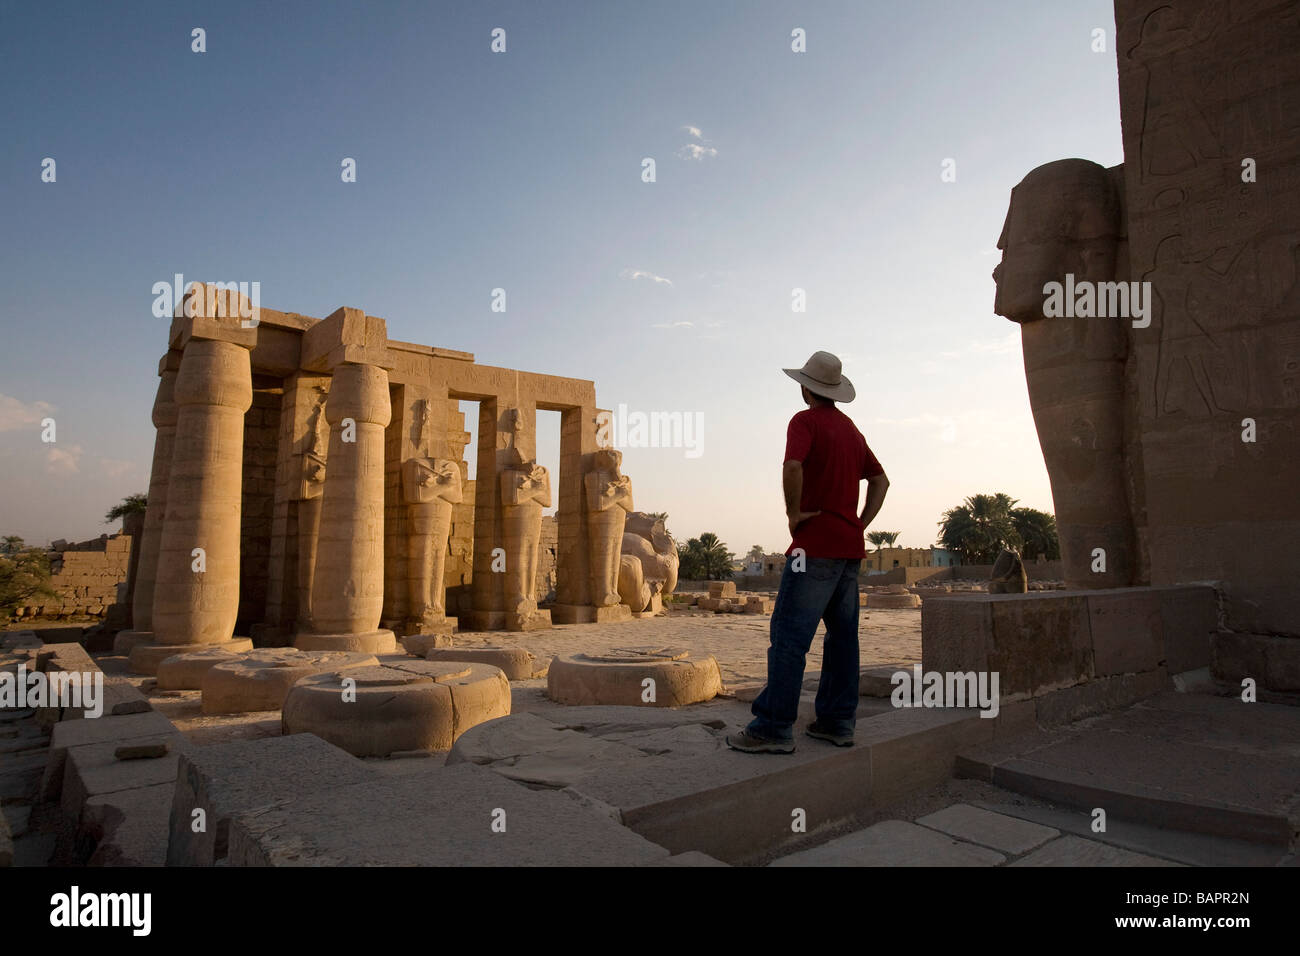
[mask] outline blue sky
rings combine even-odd
[[[786,421],[800,406],[797,387],[780,373],[820,348],[839,353],[859,398],[847,407],[891,477],[891,494],[875,527],[903,531],[901,544],[930,545],[942,510],[979,491],[1004,491],[1034,507],[1053,507],[1028,405],[1016,327],[992,313],[994,252],[1011,187],[1037,164],[1075,155],[1109,165],[1122,161],[1111,6],[1108,2],[744,3],[0,3],[0,206],[5,295],[0,310],[0,530],[36,542],[97,536],[107,507],[147,485],[153,438],[149,414],[168,323],[151,315],[152,283],[172,278],[259,281],[266,307],[322,316],[345,304],[385,318],[392,338],[471,351],[481,363],[595,380],[600,405],[703,415],[702,455],[689,459],[682,449],[626,449],[638,508],[667,512],[679,540],[712,529],[734,549],[786,547],[779,478]],[[557,458],[549,419],[538,444],[544,465]],[[39,419],[57,420],[57,444],[41,444]],[[206,29],[207,53],[191,52],[192,28]],[[357,160],[357,183],[340,181],[343,158]],[[489,51],[494,27],[506,29],[506,53]],[[641,182],[642,158],[656,159],[657,182]],[[40,181],[43,158],[57,160],[57,182]],[[790,311],[794,287],[806,289],[807,313]],[[793,28],[806,30],[807,53],[791,52]],[[489,310],[496,287],[507,290],[507,312]],[[1106,30],[1106,53],[1091,51],[1093,29]],[[956,160],[956,182],[940,181],[944,159]]]

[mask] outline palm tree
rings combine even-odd
[[[940,523],[939,545],[961,554],[966,564],[991,564],[1003,548],[1019,548],[1023,543],[1012,516],[1012,509],[1017,500],[1003,493],[990,494],[977,494],[966,498],[963,504],[948,510]]]
[[[137,493],[125,497],[122,502],[115,506],[106,514],[105,523],[111,523],[130,514],[143,513],[147,506],[147,497],[145,493]]]
[[[699,539],[706,575],[706,580],[729,580],[732,576],[732,563],[734,559],[734,554],[728,551],[724,543],[720,541],[716,535],[710,532],[704,532]]]
[[[1027,560],[1037,559],[1040,555],[1049,560],[1060,559],[1060,543],[1054,515],[1028,507],[1012,509],[1011,516],[1016,530],[1022,542],[1023,549],[1022,557]]]
[[[764,549],[759,545],[755,544],[751,548],[747,554],[747,558],[750,563],[761,563],[766,553]]]

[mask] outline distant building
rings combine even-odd
[[[758,558],[754,558],[747,556],[741,562],[741,573],[748,575],[764,575],[779,574],[783,572],[786,560],[786,555],[779,553],[771,553]]]
[[[886,547],[875,551],[868,551],[861,569],[870,572],[886,572],[899,567],[948,567],[962,564],[958,552],[936,547],[920,548]]]

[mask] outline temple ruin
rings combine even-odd
[[[454,629],[525,630],[561,623],[631,620],[633,609],[619,602],[620,541],[632,499],[631,481],[618,472],[620,455],[598,450],[596,398],[593,382],[481,365],[469,353],[389,340],[384,320],[346,307],[322,320],[263,308],[255,314],[237,291],[195,283],[172,321],[153,416],[157,433],[138,572],[132,602],[134,627],[117,638],[138,673],[152,673],[167,656],[200,647],[245,651],[254,644],[317,651],[393,653],[398,635],[449,635]],[[536,461],[537,414],[541,409],[560,413],[560,469],[554,477]],[[551,571],[538,565],[552,493],[555,499],[554,603],[544,608]],[[470,481],[462,399],[479,403],[476,477]]]

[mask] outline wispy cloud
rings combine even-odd
[[[676,322],[664,323],[656,323],[651,326],[654,328],[662,328],[666,329],[679,328],[693,328],[695,323],[688,321],[674,321]]]
[[[698,127],[687,125],[680,128],[692,137],[696,139],[702,139],[702,132]]]
[[[672,280],[647,271],[628,268],[623,270],[619,274],[621,278],[633,280],[644,278],[653,280],[657,284],[673,285]]]
[[[133,462],[102,457],[99,461],[99,468],[105,477],[112,478],[119,477],[129,472],[133,467]]]
[[[0,394],[0,432],[38,426],[42,420],[55,410],[55,406],[41,401],[26,403],[8,395]]]
[[[64,476],[74,474],[79,471],[79,463],[82,452],[81,445],[51,445],[47,452],[46,469],[48,474]]]
[[[716,157],[718,153],[717,149],[711,146],[690,143],[682,146],[675,154],[680,158],[699,161],[707,157],[709,158]]]

